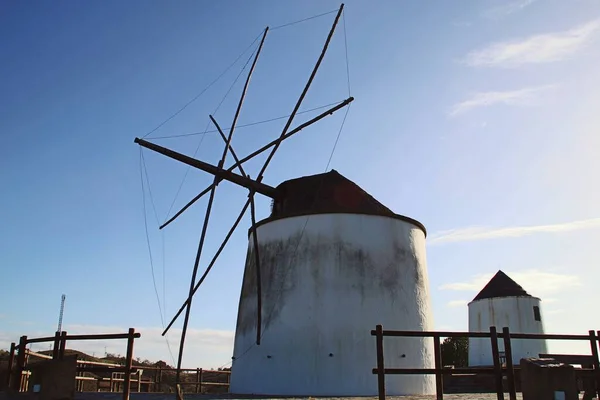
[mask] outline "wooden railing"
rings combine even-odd
[[[141,392],[144,385],[148,392],[160,392],[163,384],[163,374],[168,373],[175,373],[175,368],[152,366],[132,366],[129,375],[128,383],[126,386],[126,370],[127,362],[123,364],[95,361],[77,360],[76,392],[84,391],[85,382],[95,382],[97,391],[101,391],[101,382],[106,382],[109,392],[130,392],[134,391]],[[25,340],[25,360],[22,368],[17,368],[18,362],[20,345],[12,343],[9,358],[7,386],[15,390],[23,392],[28,390],[30,374],[28,363],[30,357],[48,360],[65,356],[66,340],[119,339],[126,338],[129,334],[89,335],[69,335],[60,333],[52,337],[30,339],[22,336],[21,341]],[[179,384],[184,387],[192,387],[190,393],[202,393],[205,387],[222,387],[229,390],[230,370],[205,370],[201,368],[193,369],[181,369],[183,376],[195,374],[193,381],[187,379]],[[26,344],[48,342],[50,338],[55,342],[54,349],[51,355],[34,352],[26,348]],[[86,372],[101,372],[110,373],[110,377],[97,377],[85,376]],[[214,378],[219,375],[227,375],[226,379]],[[144,380],[142,376],[143,371],[148,372]],[[21,372],[21,379],[17,378],[19,369]],[[139,333],[134,333],[135,338],[141,337]],[[131,352],[131,363],[133,363],[133,352]]]
[[[185,374],[194,374],[195,372],[196,378],[194,382],[180,382],[179,384],[183,386],[192,386],[194,389],[194,393],[202,393],[202,388],[206,386],[211,387],[220,386],[229,388],[230,376],[231,372],[228,370],[205,370],[201,368],[197,368],[193,369],[181,369],[180,371]],[[176,370],[172,368],[152,367],[145,367],[144,370],[154,371],[154,384],[160,386],[163,382],[163,374],[167,372],[175,372]],[[227,382],[222,382],[204,381],[203,379],[206,374],[213,374],[217,375],[222,374],[227,375]]]
[[[110,340],[127,339],[127,348],[125,365],[78,360],[79,365],[77,369],[79,375],[80,372],[124,372],[123,399],[128,400],[130,391],[131,374],[137,370],[132,366],[133,360],[133,354],[134,340],[141,337],[141,333],[136,333],[134,329],[130,328],[128,333],[108,334],[68,335],[66,331],[60,332],[56,332],[53,337],[30,338],[23,336],[19,339],[19,344],[11,343],[8,366],[7,385],[12,391],[28,391],[29,373],[27,365],[27,360],[28,356],[41,356],[41,358],[58,359],[63,359],[65,354],[66,346],[67,341],[100,340]],[[41,354],[32,352],[27,349],[27,345],[34,343],[43,343],[46,342],[54,342],[52,356],[48,356]],[[85,380],[87,377],[77,376],[76,380]]]
[[[412,375],[435,374],[436,378],[436,400],[443,400],[443,376],[447,375],[475,373],[480,374],[490,374],[495,376],[495,387],[498,400],[504,400],[503,378],[506,374],[509,396],[510,400],[516,400],[515,369],[512,354],[511,339],[564,340],[589,341],[592,353],[590,357],[593,363],[593,372],[595,383],[595,389],[600,397],[600,363],[597,344],[600,337],[600,331],[590,330],[588,335],[553,334],[534,334],[510,333],[509,328],[504,327],[501,333],[497,332],[496,327],[490,327],[490,332],[445,332],[423,331],[405,331],[383,330],[382,325],[377,325],[375,330],[371,330],[371,335],[376,337],[377,367],[373,369],[372,373],[378,375],[378,392],[380,400],[386,399],[385,375]],[[431,369],[423,368],[386,368],[384,364],[384,337],[418,337],[422,338],[429,337],[434,339],[434,358],[435,368]],[[441,350],[441,338],[451,338],[489,338],[492,351],[493,368],[478,367],[458,368],[443,368]],[[505,366],[501,364],[498,339],[503,339],[504,345]]]

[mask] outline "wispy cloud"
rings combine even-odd
[[[568,30],[559,32],[540,34],[517,40],[494,43],[482,49],[473,51],[467,55],[464,61],[467,65],[475,67],[517,67],[527,64],[547,63],[565,59],[579,51],[591,41],[600,28],[600,19],[596,19]]]
[[[448,307],[454,308],[459,307],[463,307],[467,305],[468,301],[464,300],[452,300],[454,301],[449,301],[447,304]]]
[[[532,87],[509,91],[494,91],[474,93],[469,99],[461,102],[454,105],[449,112],[449,116],[454,117],[480,107],[488,107],[494,105],[500,104],[512,106],[531,106],[538,105],[540,102],[550,90],[555,89],[558,85],[543,85],[545,86]]]
[[[464,242],[493,239],[521,237],[538,233],[564,233],[587,229],[593,229],[600,228],[600,218],[589,219],[556,224],[529,226],[523,226],[499,228],[472,227],[443,231],[432,235],[428,241],[428,245],[435,245],[456,242]]]
[[[566,274],[549,272],[532,269],[519,271],[504,271],[527,291],[530,288],[535,288],[535,295],[542,295],[553,294],[580,286],[582,284],[580,278],[571,274]],[[491,280],[495,273],[490,273],[475,275],[465,282],[459,282],[444,284],[439,288],[443,290],[478,292]]]
[[[506,3],[489,9],[484,12],[483,15],[485,18],[494,19],[505,17],[521,10],[533,4],[536,0],[517,0],[512,2]]]

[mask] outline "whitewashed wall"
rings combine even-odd
[[[405,221],[386,217],[350,214],[311,215],[307,223],[307,216],[280,219],[258,226],[260,248],[263,298],[262,309],[264,334],[260,346],[254,345],[256,334],[256,285],[252,238],[250,242],[238,315],[231,380],[231,392],[241,394],[346,396],[377,395],[377,378],[371,372],[376,365],[375,338],[369,333],[379,323],[386,329],[409,330],[431,330],[433,326],[431,312],[425,248],[425,237],[422,230]],[[384,343],[386,367],[434,368],[432,339],[409,338],[385,338]],[[388,376],[386,387],[389,395],[435,393],[435,376]]]
[[[544,318],[541,308],[540,299],[533,297],[501,297],[503,298],[482,299],[469,303],[469,332],[489,332],[490,326],[495,326],[500,333],[504,327],[509,327],[511,333],[544,333],[543,322]],[[540,353],[547,353],[547,345],[545,340],[519,339],[512,339],[511,346],[513,357],[513,363],[518,364],[522,358],[533,357],[538,357]],[[489,339],[473,339],[469,340],[469,366],[486,366],[493,365],[491,349],[491,343]],[[534,317],[534,306],[540,307],[541,321],[536,321]],[[499,351],[504,351],[503,339],[499,339]]]

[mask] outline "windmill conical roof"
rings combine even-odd
[[[533,297],[525,291],[522,286],[521,286],[502,271],[500,269],[495,275],[477,295],[473,300],[474,301],[491,298],[510,297]]]
[[[274,201],[271,215],[267,220],[314,214],[341,213],[376,215],[389,217],[404,220],[411,223],[426,232],[425,227],[419,222],[411,218],[396,214],[356,184],[336,171],[332,170],[325,173],[301,177],[285,181],[276,187],[281,196]]]

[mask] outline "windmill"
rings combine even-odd
[[[274,187],[263,183],[263,177],[272,159],[284,140],[350,104],[354,99],[350,97],[324,112],[292,129],[291,125],[320,67],[344,8],[343,3],[338,10],[318,59],[285,125],[278,138],[250,154],[240,159],[231,145],[232,139],[251,78],[270,28],[265,28],[262,37],[246,79],[231,125],[228,135],[225,135],[219,124],[211,114],[209,117],[225,144],[220,160],[214,165],[185,155],[140,138],[135,138],[134,142],[141,146],[193,167],[214,175],[213,183],[197,195],[170,219],[159,228],[162,229],[171,223],[200,198],[208,193],[209,197],[195,260],[187,299],[164,330],[163,337],[185,310],[177,364],[177,382],[180,382],[180,373],[185,340],[193,297],[215,263],[246,212],[250,209],[254,249],[257,299],[256,318],[256,344],[260,345],[261,339],[262,299],[260,258],[257,234],[254,197],[256,193],[277,200],[283,194]],[[196,281],[197,275],[217,186],[224,180],[248,189],[248,198],[239,215],[201,277]],[[268,150],[270,151],[265,162],[254,179],[250,177],[243,167],[243,163]],[[229,168],[224,168],[228,153],[235,161]]]

